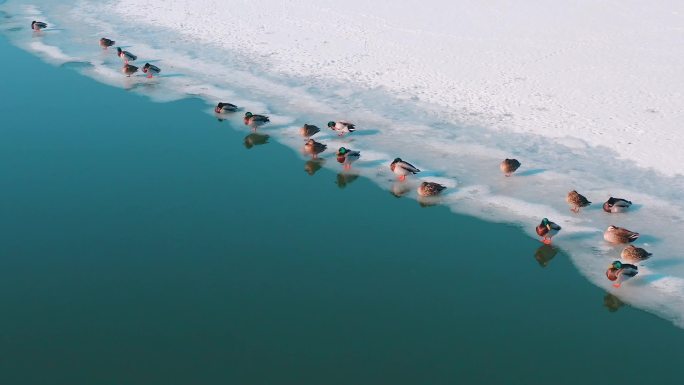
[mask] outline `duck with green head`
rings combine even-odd
[[[342,121],[329,121],[327,125],[330,128],[338,133],[338,136],[342,136],[348,133],[354,132],[356,129],[354,124],[348,122]]]
[[[344,147],[340,147],[336,153],[336,157],[338,162],[344,165],[344,169],[347,170],[351,169],[351,164],[360,158],[360,152],[348,149]]]
[[[613,287],[619,288],[623,282],[637,275],[638,273],[638,267],[635,265],[619,262],[621,261],[615,261],[607,268],[606,275],[609,280],[614,282]]]
[[[251,126],[255,128],[266,123],[270,122],[270,121],[269,117],[265,115],[255,114],[254,114],[250,112],[246,112],[244,116],[244,124],[247,125]]]
[[[552,244],[552,237],[556,235],[561,229],[561,226],[557,225],[556,223],[552,222],[546,218],[543,218],[540,224],[536,226],[536,232],[542,239],[541,241],[546,244]]]

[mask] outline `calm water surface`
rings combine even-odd
[[[679,366],[684,358],[684,332],[661,319],[629,307],[585,281],[561,251],[544,248],[516,228],[453,214],[442,206],[422,208],[415,201],[396,198],[364,179],[341,175],[324,168],[309,176],[312,165],[271,139],[251,135],[235,120],[220,122],[203,112],[208,107],[196,99],[158,105],[137,94],[102,85],[68,68],[53,67],[1,40],[2,70],[0,74],[0,309],[0,384],[167,384],[598,384],[680,384]]]

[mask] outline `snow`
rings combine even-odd
[[[448,110],[451,121],[558,138],[569,136],[595,146],[604,146],[642,167],[650,167],[667,175],[684,174],[684,152],[678,149],[684,141],[684,130],[677,129],[684,116],[684,1],[610,1],[584,0],[560,3],[541,0],[483,2],[475,0],[446,1],[442,0],[373,1],[353,0],[280,1],[274,0],[174,0],[152,3],[139,0],[122,0],[113,5],[113,10],[137,22],[172,28],[201,41],[266,60],[273,73],[351,82],[370,88],[382,87],[398,97],[416,100]]]

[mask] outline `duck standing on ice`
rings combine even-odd
[[[43,22],[33,20],[31,24],[31,29],[35,31],[39,31],[43,29],[47,28],[47,24]]]
[[[161,71],[162,70],[158,67],[149,63],[147,63],[143,66],[142,71],[147,74],[147,78],[152,78],[153,76],[154,75],[158,75]]]
[[[124,60],[124,63],[128,65],[129,61],[133,61],[137,60],[137,56],[134,55],[128,51],[123,50],[119,47],[117,47],[117,56]]]
[[[316,159],[318,156],[318,154],[323,152],[327,149],[327,145],[324,144],[316,141],[314,139],[310,139],[305,143],[304,148],[304,152],[310,155],[311,155],[312,159]]]
[[[576,190],[572,190],[567,194],[566,201],[570,206],[570,210],[579,214],[580,208],[589,206],[591,203],[586,197],[581,194],[579,194]]]
[[[336,157],[338,162],[343,164],[343,169],[347,170],[351,169],[351,164],[360,158],[360,152],[348,149],[344,147],[340,147],[336,153]]]
[[[614,261],[609,267],[606,272],[607,277],[610,281],[614,281],[613,286],[619,288],[623,282],[637,275],[638,273],[638,267],[635,265],[623,263],[619,261]]]
[[[421,171],[417,168],[408,162],[404,161],[400,158],[395,158],[390,165],[390,168],[393,173],[397,175],[400,181],[404,181],[407,175],[416,174]]]
[[[348,133],[354,132],[356,129],[354,124],[347,122],[341,121],[335,122],[333,121],[329,121],[327,125],[327,126],[338,133],[338,136],[342,136]]]
[[[320,131],[320,129],[317,125],[304,124],[299,130],[300,135],[304,137],[308,138],[314,135]]]
[[[500,167],[501,171],[503,172],[506,177],[510,177],[521,165],[521,163],[516,159],[510,159],[506,158],[501,162]]]
[[[626,211],[632,204],[632,202],[625,199],[619,198],[610,197],[603,205],[603,211],[610,213],[618,213]]]
[[[122,71],[125,75],[129,77],[138,71],[138,67],[128,64],[124,64]]]
[[[542,238],[542,242],[546,244],[551,244],[552,242],[551,238],[557,234],[561,230],[561,226],[560,226],[555,223],[550,221],[545,217],[541,222],[536,228],[536,233]]]
[[[99,40],[99,44],[102,48],[106,50],[109,47],[113,46],[115,43],[115,41],[107,38],[105,38],[104,37]]]
[[[246,112],[244,116],[244,124],[252,126],[254,129],[257,126],[270,122],[270,121],[269,117],[265,115],[253,114],[250,112]]]

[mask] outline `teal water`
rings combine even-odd
[[[625,305],[612,312],[605,307],[606,294],[584,280],[560,250],[543,268],[537,260],[551,255],[517,228],[453,214],[446,207],[420,207],[415,201],[395,198],[364,178],[348,180],[325,168],[309,176],[301,156],[274,142],[246,148],[245,137],[250,133],[236,120],[219,122],[202,111],[208,107],[196,99],[158,105],[137,94],[102,85],[68,68],[52,67],[0,39],[3,67],[0,78],[2,124],[0,128],[0,309],[0,384],[18,384],[507,384],[682,383],[676,369],[684,357],[684,332],[661,319]]]

